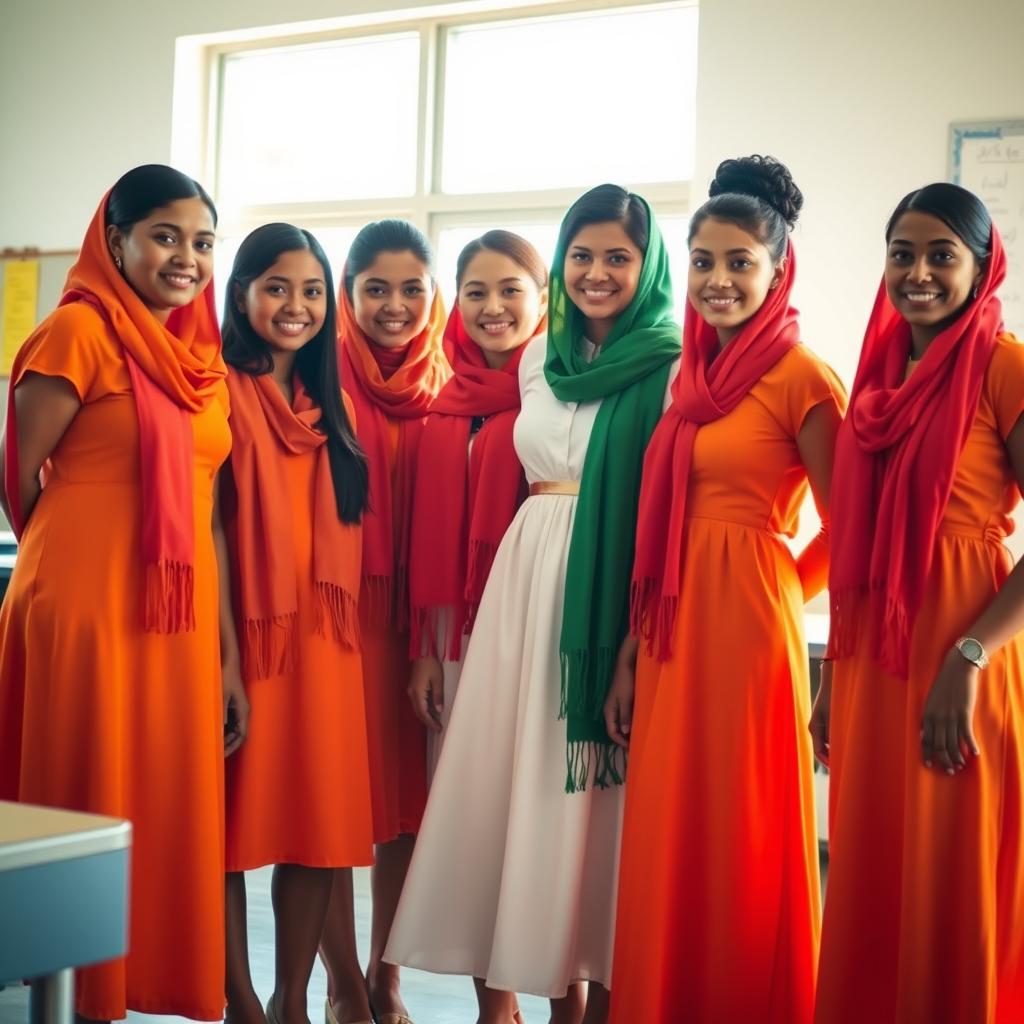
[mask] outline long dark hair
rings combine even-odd
[[[155,210],[181,199],[200,198],[210,211],[214,226],[217,222],[217,211],[211,198],[199,183],[176,169],[160,164],[147,164],[135,168],[125,173],[110,190],[105,213],[105,225],[115,225],[123,234],[127,234],[135,224],[144,219]]]
[[[327,306],[324,322],[318,334],[298,351],[294,366],[307,391],[324,415],[316,426],[327,436],[327,446],[339,517],[343,523],[358,523],[367,506],[369,482],[366,458],[356,439],[343,404],[337,353],[337,308],[330,265],[320,244],[310,232],[285,223],[271,223],[258,228],[248,235],[239,248],[227,283],[222,333],[225,362],[239,371],[255,376],[270,373],[274,366],[270,346],[253,329],[245,313],[240,310],[238,299],[251,283],[271,267],[282,253],[300,250],[309,251],[320,263],[324,276]]]

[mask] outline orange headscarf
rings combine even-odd
[[[435,289],[427,325],[410,341],[405,360],[386,380],[371,347],[373,343],[359,327],[344,282],[339,289],[338,308],[341,380],[355,407],[357,437],[367,457],[369,472],[369,507],[363,518],[363,588],[371,602],[372,617],[378,620],[394,613],[396,590],[403,591],[406,572],[412,485],[420,436],[432,400],[452,373],[442,347],[445,312],[439,291]],[[388,419],[400,420],[396,473],[392,479]],[[403,593],[396,604],[404,611],[406,604]]]
[[[91,221],[77,261],[68,274],[60,305],[82,300],[97,309],[123,348],[135,399],[139,423],[142,506],[142,555],[145,567],[143,626],[147,631],[176,632],[194,629],[194,595],[193,436],[190,416],[204,410],[221,390],[226,373],[210,285],[190,304],[174,312],[166,325],[159,322],[115,266],[107,244],[105,216],[109,192]],[[51,327],[48,317],[26,342],[12,368],[7,423],[7,455],[5,485],[15,533],[19,535],[26,525],[19,500],[17,432],[13,391],[19,383],[25,361]]]
[[[325,435],[317,428],[323,414],[307,393],[298,374],[294,376],[294,400],[290,407],[270,374],[254,376],[231,368],[228,375],[232,437],[231,466],[238,498],[236,512],[243,671],[246,679],[264,678],[288,671],[296,664],[298,582],[290,543],[292,510],[286,484],[285,461],[289,456],[315,451],[317,460],[311,517],[313,522],[313,583],[318,597],[318,632],[326,636],[329,622],[334,639],[350,649],[358,646],[357,606],[362,555],[360,526],[340,522]]]

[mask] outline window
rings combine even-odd
[[[583,190],[608,180],[639,190],[653,205],[672,253],[679,298],[685,278],[685,232],[695,132],[697,9],[692,2],[643,2],[616,8],[587,8],[587,0],[557,0],[538,12],[439,16],[354,29],[332,37],[226,44],[211,52],[217,85],[211,167],[222,224],[216,271],[223,280],[240,241],[251,228],[271,220],[288,220],[318,234],[338,279],[351,238],[365,222],[387,216],[408,218],[424,230],[438,249],[438,278],[446,299],[453,298],[455,261],[463,244],[490,228],[503,227],[524,234],[550,259],[558,224],[567,207]]]

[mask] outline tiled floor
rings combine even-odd
[[[403,994],[416,1024],[472,1024],[476,1019],[476,1005],[471,981],[465,978],[443,976],[408,970],[403,972]],[[270,903],[270,868],[249,873],[249,891],[250,955],[257,991],[265,999],[273,989],[273,921]],[[368,945],[370,913],[369,871],[356,870],[356,911],[361,953],[364,965]],[[0,1024],[24,1024],[28,1019],[28,989],[18,987],[0,991]],[[317,963],[309,989],[309,1016],[312,1024],[322,1023],[326,984],[322,967]],[[528,1024],[545,1024],[548,1018],[546,1000],[525,996],[519,1001]],[[141,1024],[183,1024],[184,1019],[129,1013],[128,1020]]]

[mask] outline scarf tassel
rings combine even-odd
[[[410,622],[410,648],[413,657],[436,657],[443,660],[458,661],[462,654],[462,637],[465,625],[465,615],[453,606],[414,606],[411,611]]]
[[[489,576],[497,550],[498,545],[492,541],[479,539],[475,539],[470,541],[465,593],[473,608],[473,616]]]
[[[604,704],[607,697],[618,651],[602,646],[592,653],[587,650],[575,650],[561,653],[561,685],[559,719],[565,719],[570,716],[578,716],[603,723]]]
[[[565,788],[567,795],[585,791],[590,780],[600,790],[623,784],[625,780],[627,756],[625,750],[616,744],[582,740],[569,742],[567,746],[567,774]]]
[[[336,584],[320,581],[315,584],[318,600],[317,631],[322,636],[327,637],[327,623],[330,622],[331,634],[336,642],[350,650],[358,650],[360,645],[358,606],[358,600],[352,594]]]
[[[144,631],[166,634],[195,631],[194,595],[194,569],[192,565],[180,562],[160,562],[147,565],[145,570],[144,619]]]
[[[243,622],[242,653],[243,665],[243,677],[247,680],[269,678],[289,673],[296,667],[297,652],[295,637],[297,613],[293,612],[262,619],[248,619]]]
[[[366,622],[375,625],[384,625],[391,621],[393,605],[393,593],[391,576],[382,575],[375,575],[363,576],[361,583],[362,594],[360,602],[364,612]]]
[[[649,576],[632,583],[630,601],[630,630],[633,635],[645,642],[646,652],[655,656],[660,663],[671,658],[673,634],[678,610],[678,596],[660,594],[658,581]]]

